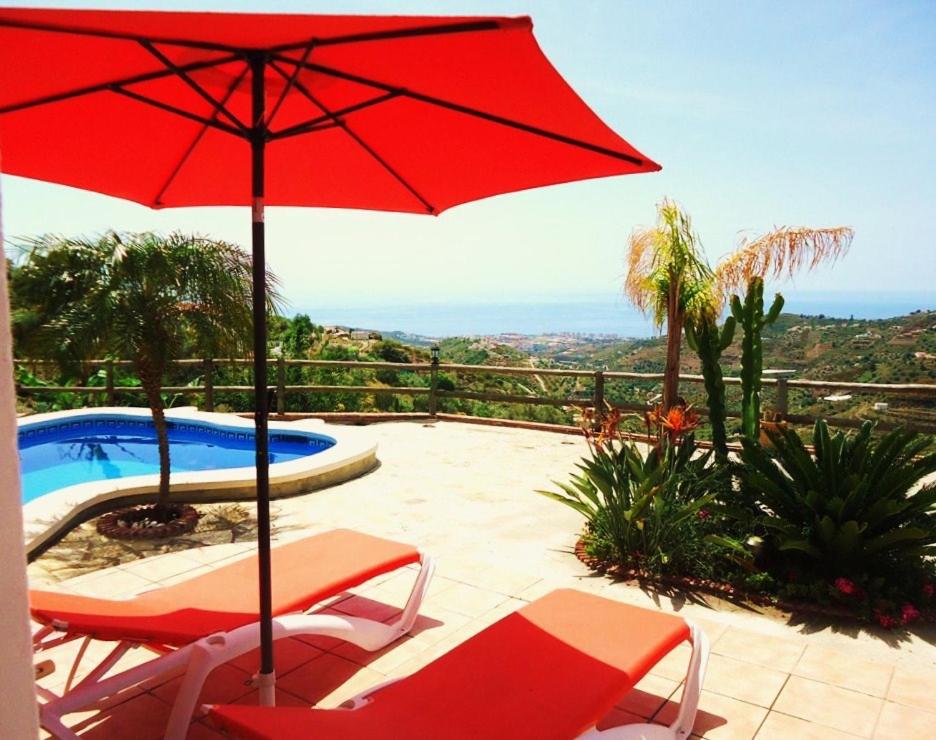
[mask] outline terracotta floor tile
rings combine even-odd
[[[691,653],[691,647],[686,644],[678,646],[652,667],[650,673],[659,676],[678,682],[682,681],[685,677]]]
[[[895,670],[886,698],[891,701],[931,711],[936,713],[936,669],[923,669],[898,666]]]
[[[389,674],[397,667],[428,650],[430,646],[419,642],[415,642],[410,638],[404,637],[378,651],[366,651],[350,643],[346,643],[332,651],[332,653],[362,666],[366,666],[383,674]]]
[[[654,716],[679,687],[679,683],[653,674],[648,674],[624,697],[616,704],[617,708],[646,719],[654,718]]]
[[[858,736],[839,731],[798,718],[773,711],[768,714],[756,736],[756,740],[849,740]]]
[[[168,718],[168,707],[152,695],[144,693],[131,700],[107,710],[96,712],[74,724],[69,723],[71,729],[82,737],[97,740],[122,740],[126,738],[137,740],[156,740],[162,738]]]
[[[711,655],[704,681],[704,688],[715,693],[767,708],[771,706],[779,694],[789,674],[763,667],[754,668],[749,664],[721,655]]]
[[[797,662],[805,647],[803,642],[750,632],[730,626],[719,639],[714,642],[711,652],[745,662],[764,666],[777,670],[789,672]]]
[[[298,706],[307,707],[310,705],[300,698],[284,690],[277,685],[275,695],[276,706]],[[254,690],[231,703],[239,705],[259,706],[259,689]]]
[[[229,664],[220,666],[210,673],[207,678],[197,704],[210,703],[231,703],[252,690],[250,683],[251,675]],[[181,676],[150,690],[150,693],[169,704],[173,703],[183,679]]]
[[[279,687],[304,701],[309,705],[318,705],[337,691],[359,673],[364,675],[371,684],[376,684],[385,679],[382,674],[336,655],[328,653],[306,663],[295,670],[280,677],[278,681]]]
[[[479,617],[507,600],[505,595],[461,583],[459,583],[427,599],[427,603],[443,607],[470,617]]]
[[[791,676],[781,692],[773,708],[777,711],[842,731],[863,737],[870,737],[883,703],[881,699],[797,676]]]
[[[603,718],[596,725],[597,729],[602,731],[614,727],[647,723],[646,719],[630,712],[625,711],[618,708],[614,708]]]
[[[700,700],[699,709],[693,728],[694,735],[715,740],[751,740],[754,736],[767,714],[768,709],[703,690]],[[666,703],[654,719],[659,723],[668,725],[674,721],[678,712],[678,696]]]
[[[424,609],[417,618],[412,629],[409,633],[410,637],[428,646],[432,645],[449,636],[469,622],[470,618],[464,615],[446,608],[437,606],[431,606]]]
[[[169,579],[200,567],[192,559],[184,557],[179,553],[170,553],[157,556],[143,558],[120,566],[120,570],[138,575],[150,581],[157,582],[162,584],[165,579]]]
[[[899,738],[901,740],[931,740],[936,734],[936,714],[918,708],[905,706],[891,702],[885,702],[878,723],[874,736],[875,740],[890,740]]]
[[[893,672],[893,666],[885,663],[862,659],[853,654],[816,645],[809,645],[794,668],[793,673],[799,676],[845,688],[878,697],[884,697]]]
[[[371,619],[382,622],[396,617],[401,611],[400,607],[382,602],[365,596],[355,595],[338,603],[331,608],[339,612],[354,616]]]
[[[304,663],[321,655],[324,651],[295,638],[279,639],[274,642],[274,657],[277,675],[284,675],[298,667]],[[259,669],[260,652],[258,648],[236,658],[228,663],[252,675]]]

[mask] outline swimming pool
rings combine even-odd
[[[18,418],[23,492],[23,522],[27,553],[31,558],[87,517],[123,505],[153,501],[159,488],[158,448],[149,408],[122,407],[71,410]],[[167,410],[171,463],[170,496],[176,501],[196,504],[217,501],[254,501],[256,494],[253,420],[232,414],[202,412],[191,406]],[[291,421],[270,421],[269,428],[271,455],[269,473],[271,498],[304,494],[363,475],[378,466],[376,441],[366,427],[334,426],[313,418]]]
[[[160,473],[155,426],[151,420],[115,415],[102,415],[86,419],[65,420],[19,431],[19,441],[23,502],[28,502],[57,489],[86,482]],[[246,467],[254,464],[254,436],[251,431],[228,429],[202,422],[169,420],[168,425],[171,468],[173,473]],[[323,435],[275,432],[269,435],[270,464],[276,464],[319,453],[335,445],[335,440]]]

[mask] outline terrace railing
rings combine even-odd
[[[437,361],[426,363],[367,362],[347,360],[307,360],[272,357],[269,361],[275,372],[275,380],[268,387],[275,396],[274,408],[279,415],[285,413],[287,396],[298,394],[350,393],[428,397],[425,407],[429,416],[437,416],[442,402],[448,399],[472,400],[503,404],[544,405],[562,408],[595,408],[598,414],[611,407],[640,414],[648,409],[648,403],[607,402],[609,386],[615,383],[654,384],[662,381],[664,374],[634,372],[554,368],[534,368],[441,363]],[[916,383],[888,384],[793,378],[788,371],[767,372],[762,382],[772,397],[769,406],[776,419],[793,424],[813,424],[817,416],[789,412],[790,390],[812,393],[823,391],[852,395],[872,395],[888,403],[887,399],[915,399],[922,408],[918,418],[895,418],[886,411],[874,415],[881,429],[901,426],[925,432],[936,432],[936,384]],[[521,394],[441,388],[439,382],[440,373],[458,376],[472,375],[519,376],[542,380],[546,378],[571,378],[589,387],[586,392],[557,397],[532,393]],[[288,367],[342,370],[405,371],[428,375],[428,385],[422,386],[287,384]],[[170,364],[180,368],[189,367],[201,370],[201,384],[162,386],[164,393],[203,397],[203,407],[211,412],[215,407],[215,395],[219,393],[252,393],[253,385],[215,384],[219,366],[250,366],[251,359],[180,359]],[[93,360],[85,365],[104,369],[104,384],[79,386],[42,384],[33,385],[17,384],[18,393],[22,396],[67,393],[103,396],[107,405],[116,405],[118,396],[141,393],[141,387],[116,384],[114,369],[131,365],[129,361]],[[832,426],[858,427],[864,419],[823,414]],[[35,368],[51,364],[47,360],[16,360],[18,365]],[[689,384],[704,383],[702,375],[683,374],[680,381]],[[741,378],[725,376],[727,386],[740,386]],[[738,418],[741,411],[728,409],[728,417]],[[696,407],[704,414],[703,403]]]

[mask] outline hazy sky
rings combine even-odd
[[[269,260],[294,306],[488,299],[606,295],[619,291],[626,237],[633,227],[654,221],[654,204],[667,195],[688,208],[712,260],[732,248],[742,231],[755,233],[780,225],[851,225],[857,233],[850,255],[839,264],[800,278],[789,290],[934,291],[936,253],[932,236],[936,197],[936,2],[625,2],[621,0],[396,2],[305,1],[53,2],[57,6],[304,12],[367,12],[531,15],[540,45],[566,79],[615,130],[664,167],[661,173],[592,181],[503,196],[454,208],[438,218],[322,209],[270,209],[267,214]],[[107,197],[6,176],[2,182],[4,232],[9,236],[41,232],[86,233],[109,229],[188,229],[248,244],[248,209],[178,209],[158,212]]]

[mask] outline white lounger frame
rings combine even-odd
[[[63,724],[62,718],[67,714],[91,707],[97,702],[143,682],[184,672],[185,676],[172,709],[165,736],[169,740],[182,740],[186,735],[198,699],[208,674],[219,665],[258,647],[260,642],[259,623],[249,624],[226,633],[216,633],[177,649],[162,645],[127,641],[117,642],[113,650],[79,682],[71,686],[91,637],[69,633],[67,623],[57,622],[39,629],[32,637],[35,654],[80,638],[83,642],[70,669],[62,696],[38,686],[36,691],[47,701],[39,707],[40,725],[62,740],[78,739],[77,735]],[[420,551],[420,568],[405,606],[399,618],[388,624],[369,619],[347,616],[306,613],[282,616],[274,619],[273,631],[274,639],[301,635],[333,637],[350,642],[366,650],[376,651],[395,641],[412,629],[426,595],[435,566],[431,557]],[[154,659],[110,677],[104,677],[128,650],[142,646],[158,654]]]
[[[692,650],[687,669],[679,711],[673,723],[669,726],[647,723],[618,726],[602,730],[593,728],[580,735],[578,740],[686,740],[690,735],[697,714],[702,685],[710,651],[710,646],[707,635],[696,625],[688,621]],[[330,711],[354,711],[374,700],[382,689],[401,680],[406,680],[405,676],[391,679],[370,688],[346,702],[339,708]],[[217,649],[225,652],[214,655],[208,664],[213,667],[235,657],[220,644]],[[199,649],[209,655],[215,648],[206,640],[201,640]],[[274,621],[281,622],[291,618],[284,617]],[[444,737],[444,731],[440,728],[439,737]],[[298,634],[289,627],[289,634]]]
[[[709,641],[703,630],[693,623],[687,621],[690,631],[690,638],[692,649],[683,686],[683,690],[678,714],[673,723],[668,726],[646,723],[619,726],[599,731],[595,727],[580,736],[580,740],[684,740],[689,737],[696,719],[703,681],[710,651]]]

